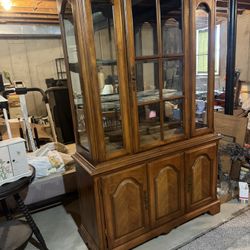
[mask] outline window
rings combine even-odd
[[[208,68],[208,47],[209,49],[208,42],[208,29],[206,28],[204,29],[198,29],[197,32],[197,45],[198,43],[196,57],[197,62],[197,66],[196,71],[197,75],[203,75],[207,74]],[[220,25],[216,25],[216,35],[215,54],[215,74],[218,75],[219,73],[219,60],[220,54],[219,56],[220,48]]]

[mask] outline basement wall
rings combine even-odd
[[[61,41],[60,39],[42,39],[0,39],[0,72],[5,71],[9,72],[12,80],[22,80],[26,87],[38,87],[44,90],[46,89],[45,78],[57,78],[55,60],[54,58],[63,57],[63,53]],[[38,115],[38,116],[46,114],[45,110],[45,105],[42,101],[41,94],[28,94],[26,99],[29,113],[31,115]]]
[[[250,82],[250,14],[244,14],[238,16],[237,35],[236,59],[236,68],[240,70],[241,74],[240,79],[243,81]]]
[[[238,16],[237,25],[237,33],[236,56],[236,69],[241,71],[240,80],[245,82],[242,87],[243,94],[241,94],[242,102],[248,98],[250,89],[250,13],[248,12]],[[219,76],[216,76],[215,81],[215,87],[221,90],[225,87],[226,64],[227,56],[227,21],[226,19],[220,22],[220,62],[220,72]]]

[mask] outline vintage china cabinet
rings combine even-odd
[[[74,126],[77,145],[77,151],[74,157],[77,167],[77,178],[80,201],[81,224],[78,231],[90,249],[129,249],[157,236],[168,232],[175,227],[205,212],[212,214],[218,213],[221,207],[216,195],[218,136],[213,134],[213,103],[215,32],[215,0],[69,0],[58,2],[71,99],[71,106],[74,117]]]

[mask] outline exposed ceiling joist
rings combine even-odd
[[[57,9],[56,0],[12,0],[12,6],[10,10],[8,11],[4,10],[4,9],[1,4],[0,6],[0,23],[39,23],[58,24],[58,16]]]
[[[57,9],[56,0],[12,0],[12,6],[11,10],[7,11],[0,5],[0,23],[41,23],[58,24],[58,16]],[[227,17],[228,5],[228,0],[217,0],[217,16],[222,17]],[[242,14],[245,10],[246,11],[250,10],[250,0],[238,0],[238,14]]]

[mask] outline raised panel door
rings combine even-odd
[[[203,205],[207,203],[216,198],[216,190],[217,168],[217,163],[216,159],[217,149],[216,143],[211,145],[205,146],[198,149],[196,148],[186,152],[185,160],[186,164],[187,192],[187,201],[188,209],[191,210]]]
[[[141,165],[130,169],[108,175],[102,178],[103,192],[103,198],[108,240],[109,247],[112,248],[124,243],[138,236],[147,230],[148,223],[147,200],[147,183],[145,165]]]
[[[154,226],[165,223],[170,220],[179,216],[184,213],[184,174],[183,157],[182,153],[151,162],[148,166],[149,179],[149,183],[150,203],[151,225]]]

